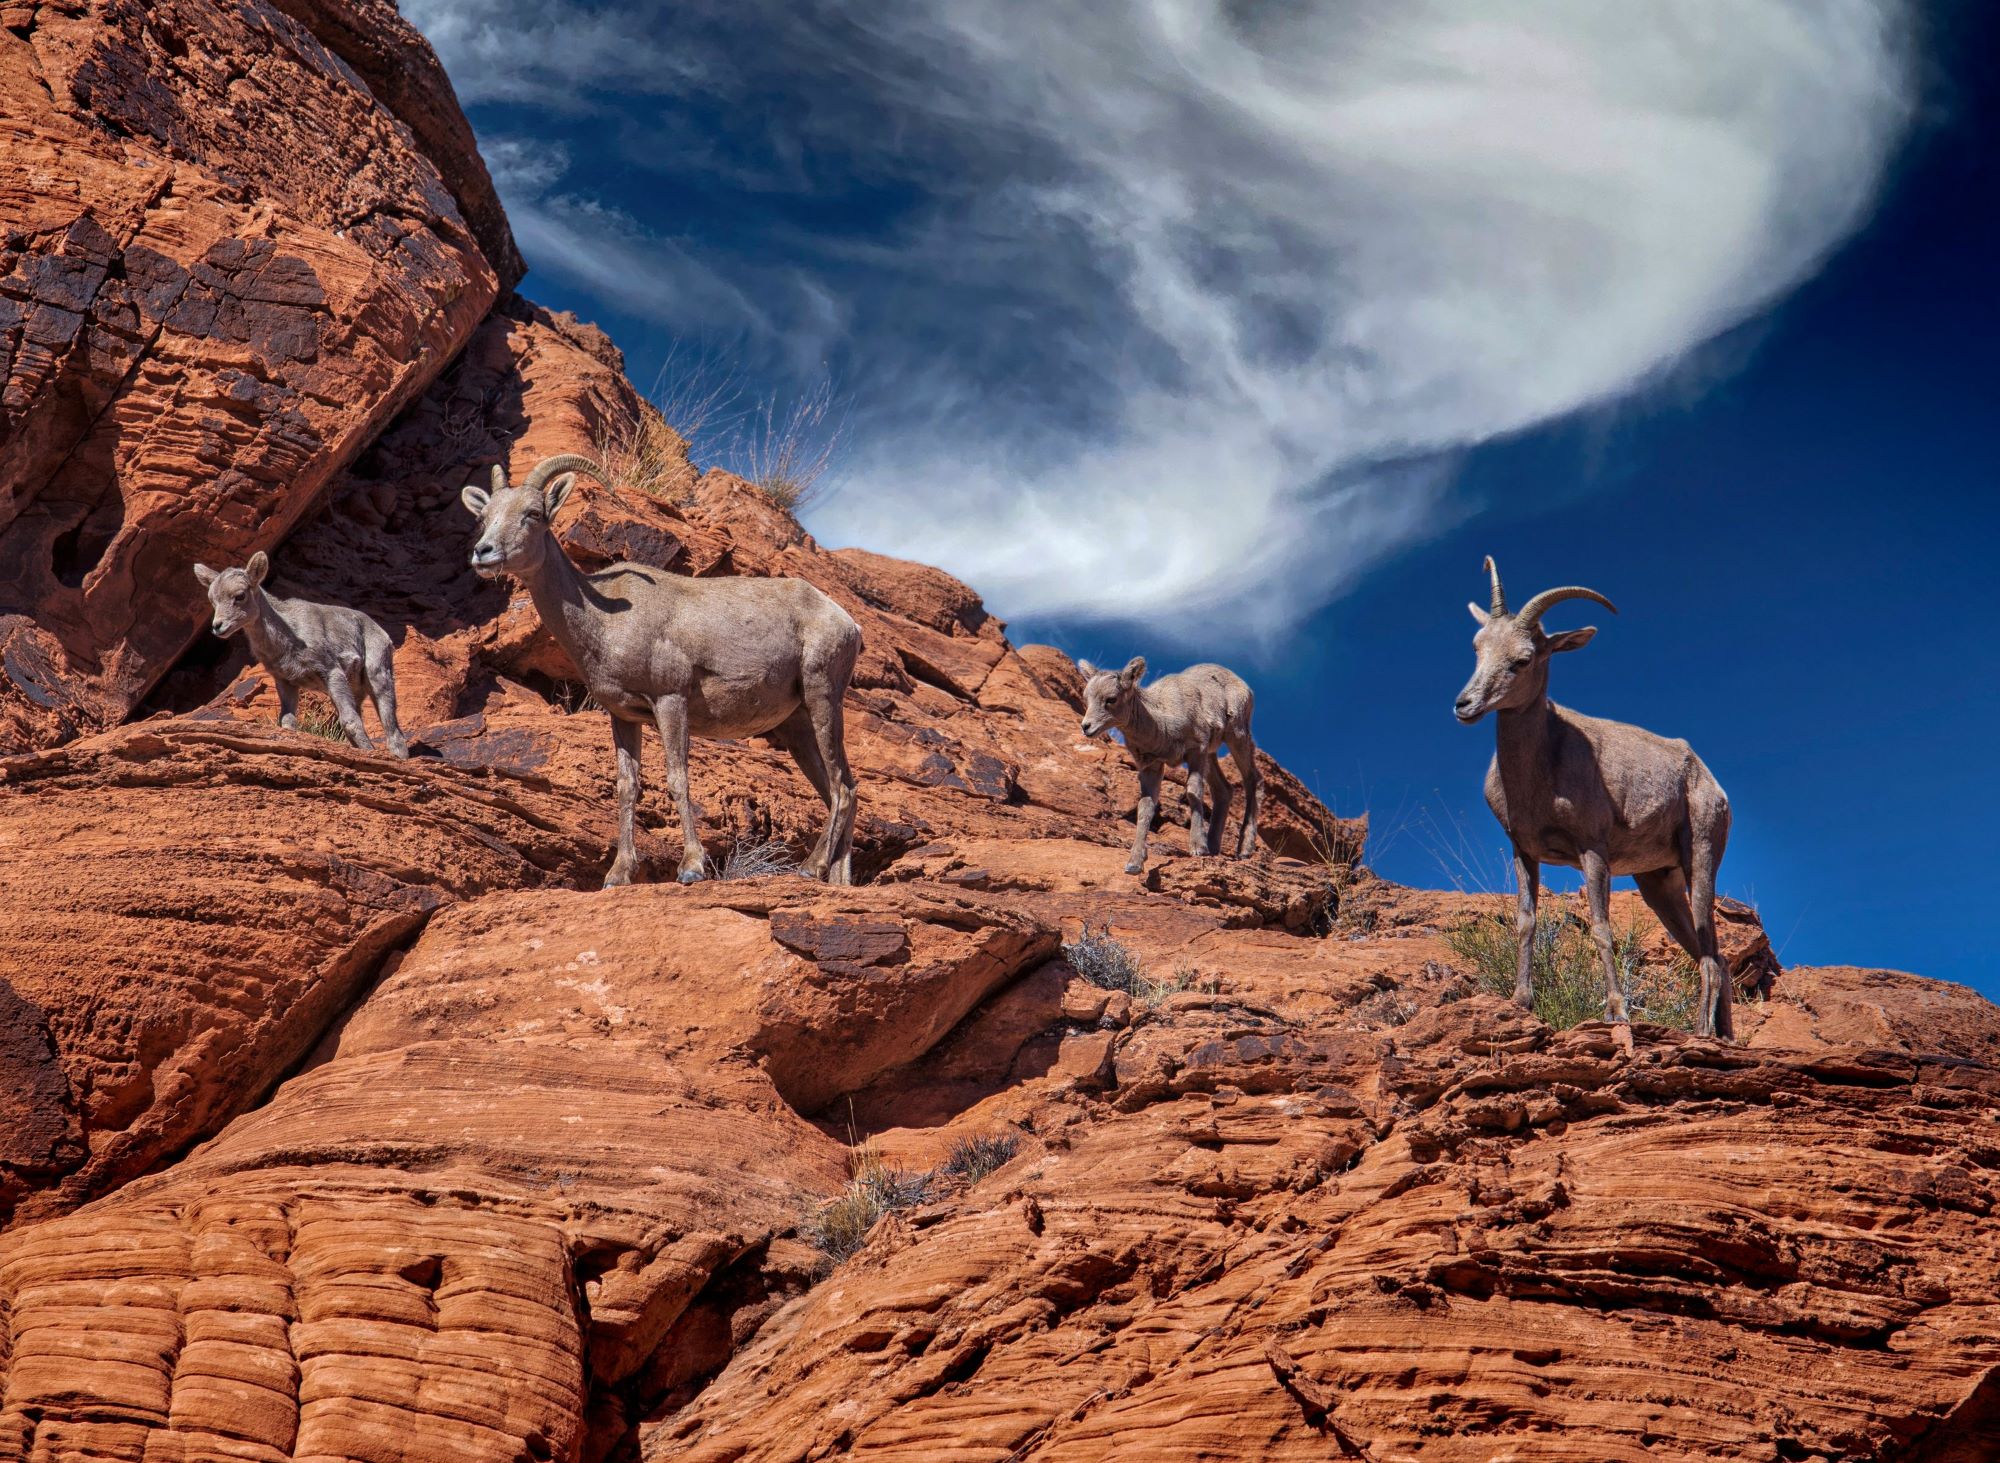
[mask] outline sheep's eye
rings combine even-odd
[[[1513,661],[1512,668],[1517,671],[1527,668],[1532,662],[1532,657],[1523,657]]]

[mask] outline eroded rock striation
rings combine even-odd
[[[751,483],[701,467],[640,399],[602,333],[506,293],[520,267],[468,131],[428,51],[383,0],[0,4],[0,225],[0,744],[0,1062],[0,1459],[905,1460],[1490,1459],[1968,1462],[2000,1455],[2000,1011],[1968,991],[1889,971],[1779,969],[1753,910],[1722,910],[1743,1043],[1729,1048],[1648,1024],[1557,1030],[1482,991],[1452,931],[1507,915],[1500,898],[1399,889],[1359,868],[1366,820],[1339,818],[1267,758],[1261,848],[1246,862],[1187,858],[1183,784],[1171,779],[1149,869],[1123,874],[1137,783],[1122,751],[1081,737],[1077,667],[1053,647],[1015,645],[969,587],[934,569],[820,544]],[[461,485],[576,449],[608,455],[619,487],[580,482],[555,527],[579,562],[809,578],[858,619],[868,645],[846,708],[861,801],[855,889],[826,889],[783,873],[602,891],[614,815],[609,731],[523,595],[471,575]],[[279,591],[354,603],[392,632],[410,762],[278,727],[275,691],[239,647],[207,639],[188,559],[231,560],[266,547]],[[700,835],[720,868],[796,859],[818,834],[822,806],[781,751],[755,742],[694,744]],[[669,826],[650,740],[647,827]],[[1664,969],[1673,956],[1646,924],[1641,958]]]

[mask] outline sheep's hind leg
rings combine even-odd
[[[1259,815],[1261,807],[1261,775],[1258,768],[1256,747],[1247,722],[1229,740],[1231,760],[1237,767],[1243,786],[1244,805],[1242,826],[1237,849],[1237,857],[1248,857],[1255,851]]]
[[[1209,856],[1221,856],[1227,821],[1232,799],[1233,788],[1222,772],[1218,758],[1212,753],[1207,756],[1205,782],[1209,793],[1210,805],[1209,829],[1204,851]]]
[[[807,877],[820,880],[825,877],[829,860],[834,799],[823,761],[820,755],[810,714],[802,703],[770,735],[793,759],[828,809],[828,817],[817,844],[799,871]]]
[[[1517,848],[1515,854],[1517,885],[1517,903],[1515,924],[1517,945],[1517,978],[1513,999],[1524,1008],[1532,1009],[1532,969],[1536,922],[1536,910],[1539,887],[1539,863]]]
[[[1610,918],[1610,872],[1608,859],[1600,852],[1585,851],[1582,862],[1587,888],[1591,933],[1604,969],[1606,985],[1605,1020],[1615,1023],[1629,1022],[1617,960],[1613,929]]]
[[[298,689],[296,683],[280,678],[274,677],[278,694],[280,711],[279,726],[286,729],[297,729],[299,724],[297,715]]]
[[[632,884],[638,864],[635,834],[636,812],[642,789],[641,749],[642,725],[612,715],[611,722],[615,758],[618,816],[616,856],[603,884],[607,888]]]
[[[1676,866],[1633,875],[1640,894],[1673,941],[1698,964],[1701,960],[1701,948],[1690,907],[1688,885],[1682,870]]]
[[[682,827],[684,854],[677,878],[684,884],[696,882],[704,877],[706,863],[705,854],[699,839],[690,789],[688,705],[685,696],[660,696],[654,702],[655,717],[665,748],[668,791],[677,808]]]
[[[844,696],[846,673],[837,669],[832,675],[809,668],[804,681],[804,704],[813,732],[813,740],[828,783],[829,811],[825,840],[826,850],[825,876],[830,885],[851,885],[854,830],[858,812],[856,784],[844,748]]]
[[[366,666],[366,680],[369,696],[374,705],[391,755],[399,759],[407,759],[409,753],[407,739],[399,726],[391,650],[386,641],[379,646],[371,647]]]
[[[1690,905],[1701,956],[1703,1006],[1696,1033],[1733,1041],[1735,1037],[1733,1018],[1734,982],[1720,955],[1714,917],[1716,875],[1729,832],[1729,814],[1726,803],[1695,823],[1691,856]]]
[[[344,671],[336,670],[325,679],[325,690],[334,707],[339,723],[350,742],[362,751],[374,751],[374,745],[366,730],[352,684]]]

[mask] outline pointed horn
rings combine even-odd
[[[1491,612],[1495,617],[1507,613],[1504,590],[1494,559],[1489,554],[1485,559],[1485,566],[1491,578]]]
[[[534,467],[522,485],[531,491],[540,492],[553,477],[566,472],[583,472],[609,487],[615,487],[604,468],[591,458],[574,454],[565,454],[545,458]]]
[[[502,464],[496,463],[490,469],[490,482],[492,490],[496,492],[504,490],[507,486],[505,469]]]
[[[1614,614],[1618,613],[1616,606],[1604,596],[1593,590],[1579,586],[1568,586],[1541,591],[1525,604],[1515,616],[1516,624],[1525,629],[1532,630],[1538,627],[1541,616],[1558,603],[1572,599],[1587,599],[1602,605]]]

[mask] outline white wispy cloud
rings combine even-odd
[[[605,250],[658,251],[672,285],[644,312],[695,329],[740,310],[745,324],[850,332],[845,375],[859,396],[845,487],[814,520],[822,535],[943,563],[1009,613],[1121,616],[1263,634],[1292,623],[1453,511],[1448,462],[1461,449],[1629,394],[1798,285],[1865,217],[1912,111],[1904,0],[1329,0],[1255,5],[1239,0],[988,0],[646,5],[609,10],[544,0],[411,0],[406,6],[471,97],[586,96],[592,86],[703,103],[745,135],[732,160],[809,191],[824,177],[896,180],[922,199],[874,239],[798,234],[785,239],[796,288],[776,298],[760,285],[770,263],[694,256],[638,234],[568,227],[584,208],[542,180],[526,213],[508,196],[528,256],[622,302],[634,273]]]

